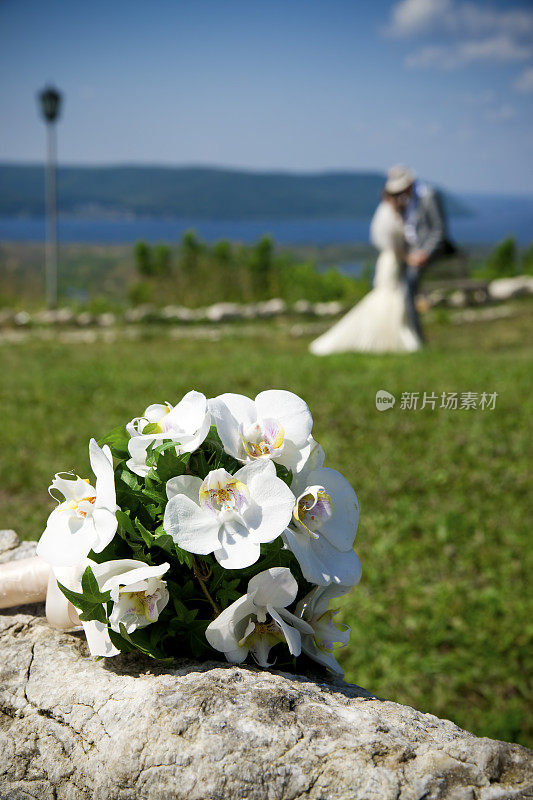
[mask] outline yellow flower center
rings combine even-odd
[[[145,591],[128,592],[121,588],[119,590],[120,597],[127,599],[131,605],[131,609],[140,616],[144,616],[149,622],[153,622],[157,618],[155,614],[156,608],[154,602],[150,602],[154,596],[150,595],[146,595]]]
[[[75,511],[81,517],[87,517],[87,511],[78,507],[83,502],[87,502],[91,504],[95,504],[96,496],[90,496],[79,499],[81,500],[72,500],[68,502],[66,506],[67,508]],[[88,480],[84,479],[88,484]]]
[[[322,488],[316,492],[316,497],[311,493],[306,494],[301,497],[293,510],[293,518],[303,526],[311,536],[317,537],[312,532],[313,527],[320,524],[331,515],[332,509],[332,498]]]
[[[202,506],[206,505],[217,511],[223,510],[225,511],[240,510],[243,502],[249,498],[249,492],[248,488],[245,484],[226,473],[226,476],[215,478],[208,476],[201,485],[199,492],[199,501]]]
[[[241,432],[241,440],[245,451],[249,457],[254,459],[266,456],[271,455],[283,447],[284,439],[284,428],[280,425],[270,426],[270,430],[263,431],[259,423],[250,430],[248,430],[244,436]]]
[[[284,639],[283,635],[279,627],[275,621],[271,620],[270,622],[255,622],[255,626],[253,631],[239,641],[239,646],[245,646],[252,650],[255,641],[259,639],[265,639],[271,647]]]

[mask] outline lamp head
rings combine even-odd
[[[60,93],[53,86],[47,86],[38,95],[41,105],[41,109],[44,117],[47,122],[52,122],[56,120],[59,115],[60,107],[62,98]]]

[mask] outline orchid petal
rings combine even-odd
[[[209,408],[213,421],[216,426],[218,434],[227,453],[239,459],[244,461],[242,444],[239,434],[239,427],[241,423],[247,426],[256,422],[257,416],[255,405],[251,399],[242,395],[230,393],[225,393],[209,401]]]
[[[296,581],[287,567],[275,567],[264,571],[254,576],[250,581],[248,585],[248,593],[253,595],[254,603],[256,607],[265,607],[268,605],[278,608],[290,605],[296,597],[298,590],[298,586]]]
[[[308,484],[316,484],[324,486],[327,493],[331,496],[333,505],[333,513],[330,519],[325,521],[321,526],[320,531],[336,549],[344,552],[352,549],[357,529],[359,514],[359,507],[356,494],[352,487],[342,474],[334,469],[322,467],[309,473],[307,477]]]
[[[92,656],[96,656],[113,657],[121,652],[112,644],[108,630],[107,625],[95,620],[82,622],[90,652]]]
[[[188,392],[174,408],[170,411],[168,415],[163,421],[168,424],[175,424],[178,429],[189,432],[195,432],[203,425],[207,412],[207,400],[204,394],[194,390]]]
[[[312,416],[306,403],[294,393],[283,390],[268,390],[260,393],[255,400],[258,418],[268,418],[274,416],[282,425],[285,433],[285,437],[298,447],[303,447],[306,443],[311,432],[313,424]]]
[[[78,523],[76,532],[72,534],[70,524],[72,517],[68,511],[63,511],[63,515],[59,517],[62,512],[58,508],[53,511],[48,520],[47,526],[41,537],[37,546],[36,553],[41,558],[54,566],[62,567],[75,565],[86,557],[92,546],[94,539],[94,526],[91,520],[74,520]]]
[[[344,672],[336,660],[333,654],[321,651],[310,637],[302,637],[302,651],[308,655],[311,659],[327,668],[335,674],[341,677],[344,677]]]
[[[307,619],[314,615],[318,617],[325,613],[328,609],[330,601],[345,595],[350,592],[353,587],[351,586],[331,583],[329,586],[318,586],[310,592],[300,601],[296,607],[296,614]]]
[[[251,483],[253,479],[257,478],[261,480],[267,477],[276,477],[276,471],[274,463],[269,459],[259,459],[248,463],[243,466],[235,473],[234,477],[240,481],[247,485]]]
[[[320,535],[318,539],[312,539],[306,532],[298,532],[289,527],[284,532],[283,537],[288,547],[295,555],[300,565],[303,575],[309,582],[323,586],[332,582],[346,586],[352,586],[359,582],[362,572],[361,563],[356,553],[352,550],[342,553],[331,545],[325,537]]]
[[[240,647],[239,642],[245,630],[246,626],[239,630],[239,623],[243,622],[254,610],[253,600],[247,595],[244,595],[229,606],[212,622],[208,626],[205,633],[207,640],[212,647],[224,653],[241,652],[245,649],[248,653],[248,648]]]
[[[305,446],[300,452],[300,459],[297,463],[293,471],[293,481],[291,488],[296,496],[302,494],[309,482],[307,477],[310,473],[323,467],[325,456],[324,450],[311,434]]]
[[[246,647],[239,647],[234,650],[230,651],[225,651],[224,654],[228,662],[233,663],[242,663],[246,658],[250,650]]]
[[[137,583],[145,581],[149,578],[160,578],[170,569],[170,564],[166,562],[160,565],[152,566],[148,566],[143,562],[126,559],[121,559],[97,565],[93,568],[93,572],[97,578],[98,582],[101,587],[101,591],[105,592],[121,586],[125,586],[129,587],[130,591],[138,591]]]
[[[198,503],[200,488],[202,484],[202,480],[198,477],[190,475],[181,475],[169,479],[166,484],[166,493],[169,500],[179,494],[183,494],[190,499]]]
[[[92,656],[104,656],[108,658],[116,656],[120,653],[112,642],[106,625],[94,619],[86,622],[82,622],[83,628],[89,649]]]
[[[219,538],[220,546],[214,550],[214,555],[220,565],[226,569],[241,569],[250,566],[256,562],[260,555],[260,545],[248,535],[248,530],[240,523],[236,520],[227,520],[223,525],[219,534]]]
[[[301,651],[301,637],[299,632],[293,627],[287,624],[276,610],[271,606],[267,606],[268,612],[281,628],[286,640],[291,655],[298,656]]]
[[[193,452],[199,448],[206,438],[209,432],[211,425],[211,417],[209,413],[206,413],[204,420],[199,429],[192,435],[188,437],[183,437],[180,448],[180,452]]]
[[[268,475],[263,473],[252,478],[250,485],[250,489],[253,500],[259,507],[262,515],[252,529],[254,540],[261,543],[271,542],[281,534],[290,521],[296,500],[292,492],[286,484],[274,475]]]
[[[268,657],[273,645],[268,640],[266,637],[256,637],[251,651],[258,665],[263,668],[266,669],[272,666],[274,662],[270,663]]]
[[[202,509],[187,496],[181,494],[173,497],[168,501],[165,511],[163,525],[165,532],[171,535],[177,545],[183,549],[196,554],[209,554],[219,546],[218,534],[220,525],[215,515]]]
[[[108,446],[104,445],[103,449],[98,446],[93,437],[89,444],[89,455],[92,470],[96,477],[96,505],[107,508],[113,511],[117,510],[112,457]]]
[[[58,490],[64,496],[66,500],[73,500],[77,501],[85,497],[96,497],[96,489],[81,478],[77,476],[73,479],[66,479],[61,476],[68,473],[56,473],[56,474],[49,488],[49,493],[53,490]]]
[[[128,451],[130,452],[131,458],[126,461],[126,465],[130,471],[142,477],[147,475],[151,468],[146,465],[147,449],[149,444],[157,439],[152,435],[144,436],[131,437],[128,443]]]
[[[310,624],[300,617],[294,615],[285,608],[279,609],[279,614],[285,621],[287,623],[298,630],[302,634],[309,635],[313,635],[314,630]]]
[[[118,522],[114,513],[106,508],[95,507],[92,517],[95,531],[95,540],[92,545],[91,549],[96,553],[100,552],[110,543],[114,536],[118,526]]]

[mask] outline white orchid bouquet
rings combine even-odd
[[[334,656],[335,645],[347,645],[349,628],[336,626],[328,602],[347,593],[361,578],[361,564],[353,548],[359,513],[356,493],[338,471],[323,466],[324,452],[311,435],[313,421],[306,403],[290,391],[268,390],[253,399],[237,394],[223,394],[211,400],[192,390],[175,407],[167,403],[150,405],[142,415],[88,446],[95,482],[67,473],[56,474],[49,491],[58,503],[38,544],[37,554],[51,565],[55,593],[70,605],[70,617],[83,626],[92,656],[111,656],[134,649],[158,659],[186,656],[208,658],[221,651],[230,662],[243,662],[250,652],[259,666],[270,667],[269,651],[280,644],[278,665],[290,668],[302,653],[339,675],[343,673]]]

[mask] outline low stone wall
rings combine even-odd
[[[106,329],[120,324],[151,323],[188,325],[196,323],[212,323],[269,319],[277,317],[299,317],[319,319],[335,317],[347,310],[346,304],[336,301],[313,303],[302,298],[291,305],[278,297],[262,302],[247,304],[224,302],[201,308],[192,309],[181,306],[171,305],[160,308],[149,305],[140,306],[126,310],[123,314],[107,313],[95,314],[86,311],[76,312],[69,308],[45,309],[31,314],[26,311],[16,311],[5,308],[0,310],[0,328],[63,327],[89,328],[94,327]],[[533,294],[533,277],[525,275],[495,280],[488,284],[485,289],[472,292],[458,288],[426,288],[422,285],[420,301],[423,310],[437,307],[462,308],[471,305],[483,305],[490,301],[499,302]]]
[[[126,310],[123,314],[110,313],[92,314],[86,311],[77,313],[68,308],[46,309],[31,314],[25,311],[16,312],[11,309],[0,309],[0,327],[14,327],[18,328],[37,327],[72,327],[85,328],[95,326],[102,328],[109,328],[118,324],[147,323],[151,322],[177,324],[206,323],[214,323],[240,320],[244,321],[266,319],[284,316],[301,316],[324,318],[337,316],[345,310],[345,306],[337,301],[317,303],[312,303],[306,300],[300,300],[290,306],[281,299],[274,298],[266,301],[250,304],[243,304],[226,302],[200,308],[192,309],[181,306],[171,305],[160,308],[149,305],[140,306]]]
[[[440,800],[499,800],[533,797],[533,753],[518,745],[477,738],[447,721],[392,702],[377,699],[357,686],[214,662],[199,663],[183,660],[169,668],[131,654],[100,661],[91,660],[82,634],[61,633],[47,626],[42,605],[0,611],[0,800],[237,800]],[[19,550],[13,532],[0,533],[1,560],[30,554],[35,546],[27,543]]]

